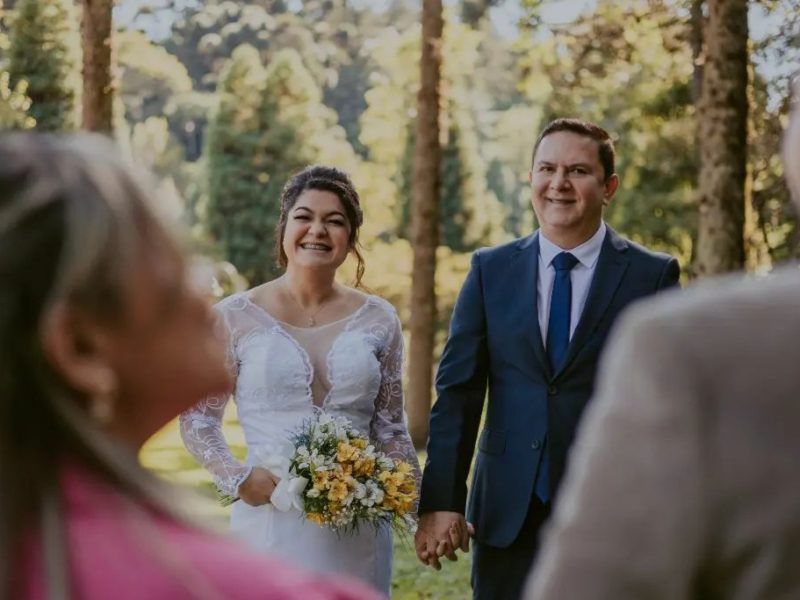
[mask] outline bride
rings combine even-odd
[[[249,450],[245,466],[234,458],[222,434],[222,418],[228,395],[212,397],[180,416],[181,434],[190,453],[210,471],[220,490],[243,500],[234,504],[230,520],[233,533],[254,547],[288,559],[312,569],[351,575],[367,582],[389,596],[392,558],[391,529],[366,527],[355,533],[341,535],[305,520],[296,512],[279,512],[269,502],[279,477],[259,464],[255,456],[291,454],[290,436],[306,419],[320,413],[346,417],[356,429],[368,434],[377,450],[409,462],[419,472],[417,459],[404,420],[402,388],[403,339],[398,316],[389,302],[334,282],[335,272],[352,251],[358,262],[356,287],[363,276],[364,262],[358,250],[358,230],[363,220],[358,195],[346,173],[334,168],[312,165],[290,179],[282,191],[277,253],[286,273],[279,278],[223,300],[216,307],[229,336],[228,364],[236,379],[233,394]]]

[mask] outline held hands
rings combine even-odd
[[[471,523],[467,523],[463,515],[455,512],[437,511],[423,514],[420,518],[415,538],[416,553],[420,561],[436,570],[441,570],[440,558],[444,556],[453,561],[457,560],[456,550],[460,549],[465,552],[469,552],[469,538],[474,535],[474,529]]]
[[[259,506],[269,503],[273,492],[280,479],[270,471],[261,467],[253,467],[252,471],[245,481],[240,484],[238,491],[239,497],[247,504],[253,506]]]

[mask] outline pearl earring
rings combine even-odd
[[[89,413],[92,419],[100,425],[106,426],[114,419],[116,396],[116,384],[114,375],[110,372],[101,386],[102,389],[97,390],[91,395],[89,406]]]

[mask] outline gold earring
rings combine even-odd
[[[105,426],[109,424],[114,418],[116,394],[116,384],[114,375],[110,372],[101,386],[102,389],[97,390],[91,395],[89,406],[89,413],[92,419],[100,425]]]

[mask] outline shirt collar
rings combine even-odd
[[[550,266],[556,255],[562,252],[567,251],[577,258],[580,263],[585,267],[590,269],[594,267],[599,257],[602,246],[606,233],[607,227],[602,220],[600,226],[595,234],[584,243],[570,250],[564,250],[546,238],[540,229],[539,235],[540,257],[543,261],[545,265]]]

